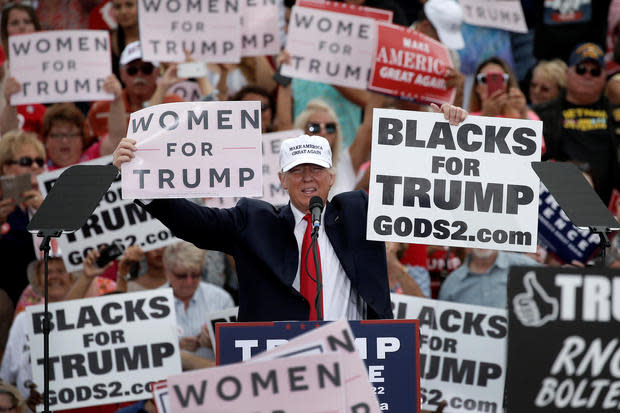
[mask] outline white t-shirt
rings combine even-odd
[[[0,370],[0,379],[16,386],[24,399],[29,398],[30,390],[26,385],[32,381],[32,372],[30,363],[30,352],[29,339],[27,333],[28,329],[26,311],[23,311],[17,315],[11,327]],[[43,392],[43,388],[38,388],[39,392]]]

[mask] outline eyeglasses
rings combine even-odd
[[[324,129],[326,133],[331,134],[336,133],[337,129],[337,124],[334,122],[322,123],[314,122],[310,122],[306,125],[306,129],[308,133],[314,134],[318,133],[323,129]]]
[[[186,279],[189,277],[191,277],[193,279],[197,279],[201,278],[202,274],[198,273],[194,273],[190,274],[186,273],[182,274],[178,274],[173,272],[172,273],[176,278],[181,279]]]
[[[0,407],[0,413],[2,413],[10,411],[16,409],[17,405],[13,405],[15,406],[7,407]]]
[[[45,162],[43,158],[41,157],[32,158],[27,156],[23,156],[16,160],[7,160],[5,163],[8,165],[17,164],[24,167],[28,167],[32,166],[33,163],[37,163],[38,167],[43,167],[43,166]]]
[[[585,75],[588,71],[588,67],[582,64],[578,64],[575,68],[575,72],[580,76],[581,76]],[[595,67],[591,68],[590,67],[589,72],[592,77],[598,77],[601,75],[602,71],[599,65]]]
[[[126,67],[126,71],[129,76],[134,76],[140,71],[145,75],[149,75],[153,73],[154,69],[155,68],[153,64],[148,62],[143,62],[142,64],[138,65],[139,64],[128,66]]]
[[[476,75],[476,81],[477,83],[486,84],[487,82],[487,74],[485,73],[480,73]],[[509,79],[509,75],[506,73],[502,73],[502,75],[504,83],[507,83]]]
[[[54,139],[61,139],[65,138],[72,139],[77,139],[82,137],[82,136],[79,132],[75,132],[73,133],[51,133],[47,136]]]

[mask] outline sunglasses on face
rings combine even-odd
[[[25,156],[15,160],[7,160],[6,163],[8,165],[17,164],[24,167],[28,167],[32,166],[33,163],[37,163],[38,167],[43,167],[43,166],[45,162],[43,158],[41,157],[32,158],[30,157]]]
[[[135,76],[139,71],[145,75],[149,75],[153,73],[154,69],[154,65],[151,63],[145,62],[139,65],[133,65],[126,67],[126,71],[129,76]]]
[[[321,123],[313,122],[311,122],[307,124],[306,128],[307,132],[311,133],[312,134],[316,134],[320,132],[322,128],[324,129],[326,133],[331,134],[336,133],[337,129],[337,125],[335,122]]]
[[[190,274],[186,273],[182,274],[172,273],[177,279],[186,279],[189,277],[193,279],[197,279],[201,278],[201,274],[200,273],[196,273]]]
[[[578,64],[575,68],[575,72],[579,75],[581,76],[585,75],[588,71],[588,67],[582,64]],[[591,68],[590,67],[589,72],[592,77],[598,77],[601,75],[602,71],[600,67],[596,65],[596,67]]]
[[[476,82],[480,84],[486,84],[487,82],[487,74],[485,73],[480,73],[476,75]],[[509,75],[507,73],[503,73],[502,75],[504,83],[507,83],[509,79]]]

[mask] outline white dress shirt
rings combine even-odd
[[[325,320],[336,320],[340,319],[357,320],[364,318],[365,306],[359,294],[352,288],[350,281],[343,268],[329,240],[322,223],[319,229],[318,242],[322,274],[323,292],[323,311]],[[299,263],[301,263],[301,250],[307,222],[304,218],[305,214],[300,211],[291,204],[291,208],[295,219],[295,233],[299,254]],[[300,270],[299,265],[293,287],[300,291]],[[322,211],[321,221],[324,221],[325,210]],[[309,259],[313,259],[310,251]]]

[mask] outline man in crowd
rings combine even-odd
[[[176,75],[176,65],[169,65],[158,83],[159,67],[156,63],[143,61],[140,42],[136,41],[127,45],[120,56],[120,76],[124,86],[122,94],[126,116],[125,122],[128,123],[130,114],[145,107],[162,103],[183,102],[182,98],[175,94],[167,94],[168,89],[180,80]],[[113,115],[110,111],[110,101],[99,101],[93,105],[88,114],[88,122],[95,135],[104,137],[108,132],[108,117]]]
[[[536,261],[522,254],[484,249],[471,249],[468,256],[463,265],[451,273],[442,284],[439,295],[440,300],[502,308],[506,308],[507,286],[508,273],[511,266],[528,266],[539,265]]]
[[[545,157],[561,161],[571,160],[588,163],[592,168],[592,173],[596,191],[605,203],[609,201],[612,189],[617,185],[617,157],[615,131],[611,107],[607,99],[603,94],[606,78],[603,50],[594,43],[584,43],[575,48],[570,57],[566,74],[567,90],[556,99],[533,108],[543,121],[543,134],[547,148]]]
[[[167,226],[180,238],[187,240],[204,249],[219,250],[234,256],[239,280],[239,321],[307,320],[320,318],[321,313],[326,320],[342,319],[393,318],[387,276],[385,247],[383,242],[366,241],[367,197],[364,191],[346,192],[335,196],[322,212],[318,236],[318,246],[323,283],[321,289],[316,287],[314,265],[305,266],[312,224],[309,212],[309,200],[317,195],[325,203],[334,179],[331,150],[328,141],[324,137],[304,135],[283,141],[280,151],[280,181],[290,197],[290,204],[278,209],[263,201],[242,198],[234,208],[226,209],[204,208],[182,199],[161,199],[141,203],[148,212]],[[115,152],[114,165],[118,167],[133,158],[136,147],[133,139],[124,138]],[[443,105],[441,110],[451,123],[456,124],[466,117],[466,111],[450,105]],[[313,153],[294,150],[298,145],[312,145]]]

